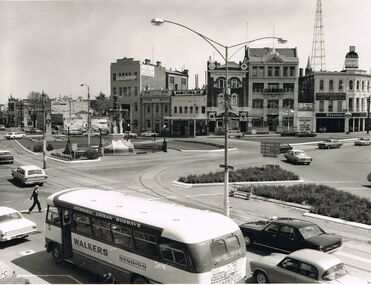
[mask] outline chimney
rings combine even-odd
[[[351,51],[355,52],[355,46],[350,46],[349,49],[349,51]]]
[[[184,69],[183,73],[186,74],[188,74],[189,69],[188,71],[188,69]]]
[[[161,67],[161,62],[159,61],[156,62],[157,67]]]
[[[151,60],[149,59],[145,59],[145,63],[144,61],[145,64],[150,64]]]
[[[199,89],[198,78],[198,74],[195,74],[195,89]]]
[[[299,71],[299,78],[303,76],[303,68],[300,68]]]

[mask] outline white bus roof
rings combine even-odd
[[[190,244],[204,241],[216,238],[223,235],[237,231],[239,227],[233,220],[223,215],[216,213],[167,203],[129,196],[123,193],[112,191],[107,191],[95,189],[70,189],[55,193],[48,197],[48,205],[62,204],[82,207],[130,220],[163,229],[162,233],[162,237]]]

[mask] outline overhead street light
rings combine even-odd
[[[87,126],[88,142],[88,146],[90,150],[91,143],[90,138],[90,88],[88,84],[84,83],[83,83],[79,86],[86,86],[87,88],[87,90],[88,94],[87,92],[88,104],[88,116],[87,121],[88,119]]]
[[[224,168],[224,214],[229,217],[229,168],[233,167],[228,165],[228,125],[229,113],[230,89],[228,86],[228,61],[230,58],[228,54],[229,49],[244,45],[261,40],[268,39],[274,39],[278,41],[278,43],[285,43],[288,41],[278,37],[271,36],[256,38],[256,39],[243,42],[233,45],[228,46],[222,44],[196,31],[189,27],[179,23],[172,21],[159,18],[153,18],[151,21],[152,24],[156,26],[160,26],[166,23],[173,24],[179,26],[188,30],[198,35],[199,36],[215,49],[218,54],[224,59],[225,63],[225,81],[224,110],[224,142],[225,146],[224,151],[224,165],[221,166]],[[224,54],[222,53],[224,49]],[[222,49],[222,51],[218,49]]]

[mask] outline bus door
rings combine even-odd
[[[66,209],[62,209],[62,236],[62,242],[64,258],[68,258],[72,257],[72,248],[71,229],[71,223],[72,219],[71,218],[71,214],[70,210]]]

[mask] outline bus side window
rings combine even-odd
[[[176,249],[166,245],[160,245],[160,247],[162,258],[173,263],[178,264],[183,266],[187,266],[187,259],[185,254],[182,250]]]
[[[60,226],[60,221],[58,212],[57,208],[52,206],[48,206],[47,219],[48,223],[58,226]]]
[[[157,247],[157,241],[155,236],[150,234],[138,231],[134,231],[133,233],[137,252],[154,257],[159,257],[159,255]]]
[[[94,235],[96,237],[99,239],[106,241],[112,242],[112,238],[110,228],[110,223],[97,219],[93,218],[92,217],[91,222],[92,226]]]
[[[111,227],[113,240],[115,244],[125,248],[133,248],[133,240],[131,232],[132,231],[128,228],[114,224],[111,224]]]
[[[91,227],[89,219],[89,217],[78,213],[74,213],[73,216],[74,226],[74,230],[78,233],[86,234],[88,235],[92,235]]]

